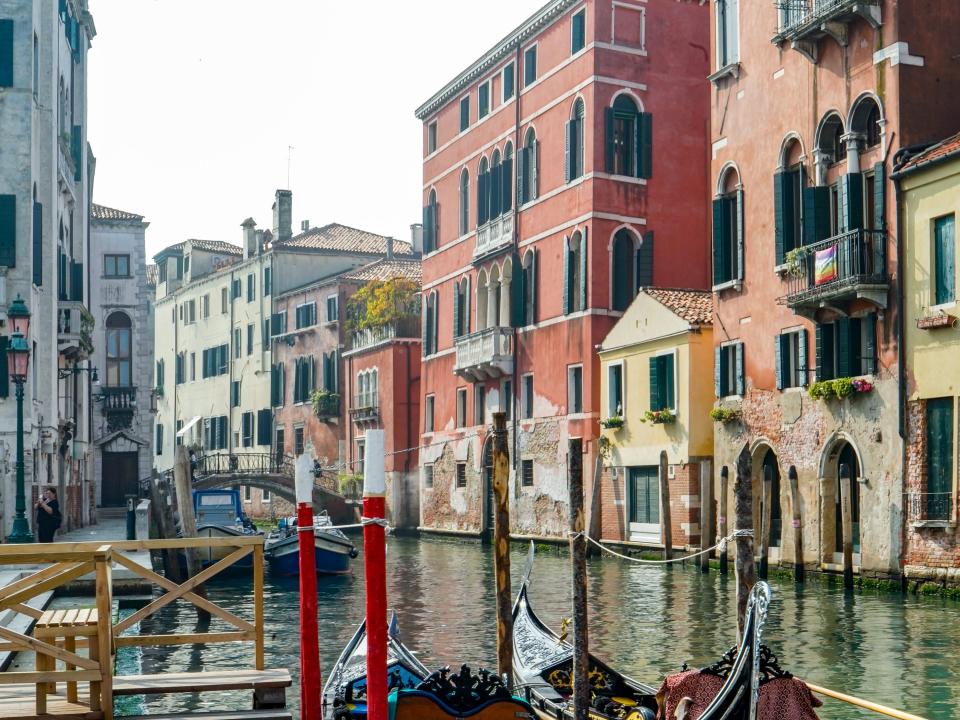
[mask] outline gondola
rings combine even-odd
[[[388,634],[388,676],[390,717],[395,720],[534,720],[533,710],[526,702],[512,696],[498,675],[481,670],[476,675],[465,665],[455,674],[445,667],[432,674],[400,640],[396,613],[391,618]],[[362,623],[340,656],[323,690],[323,709],[325,720],[358,720],[367,716],[367,679],[366,672],[367,644],[365,623]]]
[[[573,718],[572,693],[572,646],[549,629],[534,613],[528,598],[528,579],[524,578],[513,610],[514,640],[513,666],[516,683],[541,720],[565,720]],[[740,645],[730,650],[719,663],[700,670],[701,674],[715,676],[719,690],[699,716],[699,720],[749,720],[756,716],[750,712],[757,705],[762,670],[765,679],[790,676],[776,667],[776,660],[765,647],[761,650],[760,641],[770,599],[770,588],[761,581],[755,585],[749,597],[744,634]],[[658,703],[657,690],[617,672],[591,655],[589,669],[591,692],[590,720],[653,720],[657,715]]]

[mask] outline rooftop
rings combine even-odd
[[[273,249],[301,249],[379,255],[384,255],[387,251],[387,237],[336,223],[332,223],[319,228],[312,228],[295,236],[289,240],[283,241],[273,240]],[[393,254],[401,256],[415,257],[410,243],[393,239]]]
[[[192,249],[200,250],[215,253],[241,256],[243,252],[240,246],[227,242],[214,240],[191,239],[169,246],[157,253],[154,258],[173,253],[182,253],[188,243],[191,245]]]
[[[708,291],[699,290],[649,287],[642,290],[644,292],[682,319],[692,324],[705,325],[711,325],[713,313],[712,294]]]
[[[898,173],[910,172],[952,156],[960,154],[960,133],[950,137],[914,156],[898,170]]]
[[[145,216],[93,203],[91,207],[91,218],[95,220],[112,221],[142,222]]]
[[[398,277],[411,280],[419,285],[421,281],[421,264],[419,260],[411,259],[383,259],[345,273],[342,277],[347,280],[354,280],[364,282],[372,280],[379,280],[383,281]]]

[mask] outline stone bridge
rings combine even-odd
[[[294,478],[294,457],[282,455],[249,453],[227,454],[205,454],[198,458],[194,471],[193,488],[198,490],[245,486],[256,487],[273,493],[296,505]],[[325,510],[336,525],[354,522],[355,516],[352,504],[333,488],[335,482],[329,471],[321,470],[316,476],[313,491],[313,504],[316,511]]]

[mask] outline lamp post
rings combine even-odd
[[[30,349],[27,339],[30,323],[30,313],[19,294],[8,310],[8,314],[13,330],[7,350],[10,376],[14,384],[17,407],[17,426],[16,485],[15,517],[11,534],[6,539],[11,543],[29,543],[34,541],[26,515],[24,464],[24,438],[23,415],[24,386],[27,376]]]

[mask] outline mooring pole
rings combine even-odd
[[[185,538],[197,538],[197,530],[191,483],[190,461],[185,446],[176,447],[174,471],[174,478],[178,509],[180,514],[182,535]],[[202,571],[199,555],[198,548],[185,548],[186,570],[188,578],[192,578]],[[210,620],[210,613],[198,606],[197,611],[198,617],[202,620]],[[193,591],[202,597],[206,598],[206,588],[201,585]]]
[[[497,412],[493,414],[494,426],[493,455],[493,480],[496,506],[494,530],[494,563],[496,586],[497,610],[497,643],[498,673],[509,681],[512,676],[513,627],[509,545],[510,537],[509,496],[509,467],[510,463],[507,436],[505,412]]]
[[[661,538],[664,545],[664,560],[672,560],[672,525],[670,507],[670,497],[668,473],[668,461],[666,451],[661,451],[659,458],[659,477]]]
[[[794,570],[795,582],[804,583],[803,540],[799,489],[798,484],[798,473],[796,467],[791,465],[788,472],[791,493],[792,515],[792,522],[794,533]]]
[[[713,538],[711,532],[712,526],[711,517],[713,504],[712,489],[712,461],[703,459],[700,464],[700,521],[701,553],[713,545]],[[701,573],[709,573],[710,553],[703,553],[699,558]]]
[[[367,674],[368,696],[368,720],[388,720],[387,654],[387,605],[385,543],[385,526],[375,523],[369,523],[364,526],[364,557],[366,589]],[[384,430],[368,430],[365,437],[366,451],[364,470],[363,515],[366,520],[385,520],[385,475]]]
[[[852,590],[854,585],[853,576],[853,540],[851,495],[852,489],[851,470],[849,465],[845,463],[840,465],[839,472],[839,477],[841,500],[843,556],[843,580],[845,589]]]
[[[738,633],[738,646],[743,635],[749,595],[756,581],[756,572],[754,560],[754,553],[752,491],[752,464],[749,448],[745,445],[737,460],[737,469],[734,489],[736,518],[735,531],[750,531],[751,535],[736,537],[736,578]]]
[[[295,471],[295,486],[297,505],[297,525],[299,558],[301,687],[300,694],[302,720],[321,720],[321,674],[317,614],[318,606],[313,507],[312,502],[313,480],[313,459],[305,453],[296,458]]]
[[[728,496],[729,470],[727,466],[722,466],[720,474],[720,497],[718,511],[718,534],[720,538],[725,538],[728,534],[727,511],[728,513]],[[718,551],[719,557],[719,573],[725,576],[728,572],[728,553],[725,548]]]
[[[767,581],[768,575],[769,550],[771,538],[772,500],[773,468],[764,464],[763,471],[761,521],[761,551],[759,569],[759,578]]]
[[[569,505],[570,549],[572,568],[573,632],[573,682],[574,720],[588,720],[590,700],[588,643],[586,551],[582,466],[582,439],[575,438],[568,441]]]

